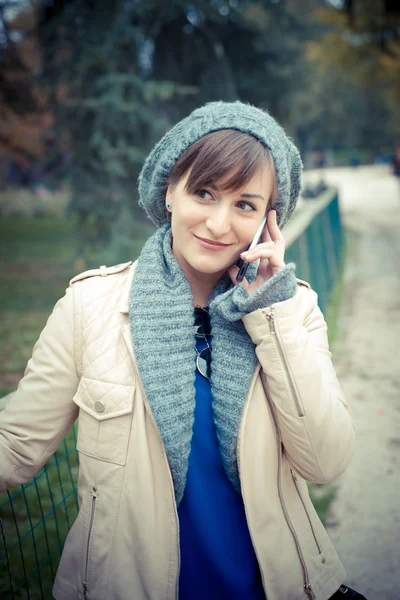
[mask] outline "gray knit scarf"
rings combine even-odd
[[[153,234],[142,249],[137,265],[130,295],[130,319],[134,350],[145,392],[166,450],[174,484],[176,501],[178,506],[184,493],[191,443],[195,404],[195,364],[194,309],[191,288],[171,249],[171,227],[167,223]],[[240,483],[236,457],[236,445],[239,425],[244,405],[257,362],[255,348],[239,316],[234,320],[226,318],[226,305],[235,288],[226,273],[218,283],[210,298],[209,309],[212,331],[212,354],[211,383],[214,420],[224,469],[235,490],[240,494]],[[253,263],[245,276],[250,282],[255,278],[256,267]]]

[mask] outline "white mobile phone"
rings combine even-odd
[[[259,242],[264,228],[267,220],[267,213],[263,219],[257,230],[253,239],[247,250],[250,250],[256,246]],[[250,263],[240,258],[235,265],[239,267],[239,271],[236,277],[237,281],[241,282],[245,276],[247,270]]]

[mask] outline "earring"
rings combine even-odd
[[[167,209],[170,213],[172,208],[171,204],[168,203],[166,206]]]

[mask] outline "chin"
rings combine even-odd
[[[216,260],[204,259],[206,260],[186,260],[191,267],[191,268],[201,273],[210,274],[224,273],[227,269],[234,261],[229,263],[223,262],[214,261]]]

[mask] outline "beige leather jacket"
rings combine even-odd
[[[143,390],[132,346],[128,310],[129,292],[135,265],[128,264],[87,272],[75,278],[61,300],[56,305],[36,345],[22,381],[0,417],[0,491],[30,480],[56,449],[79,415],[78,447],[80,454],[79,489],[80,512],[67,538],[53,590],[55,600],[176,600],[178,596],[179,564],[179,527],[172,480],[164,448]],[[327,600],[346,578],[344,569],[309,499],[306,481],[331,482],[346,469],[354,452],[355,440],[353,423],[333,368],[327,342],[325,321],[317,305],[317,295],[301,280],[294,298],[248,314],[242,321],[257,347],[258,363],[243,411],[237,443],[237,455],[247,520],[268,600]]]

